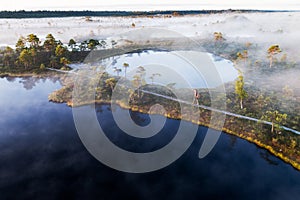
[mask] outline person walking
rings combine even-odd
[[[199,93],[197,89],[192,90],[194,91],[194,95],[193,104],[199,105],[200,94]]]

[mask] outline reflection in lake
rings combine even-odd
[[[198,153],[207,129],[203,127],[199,128],[197,136],[192,145],[181,158],[169,166],[158,171],[144,174],[129,174],[116,171],[105,166],[93,158],[84,147],[77,134],[73,121],[71,109],[64,104],[49,103],[47,97],[50,92],[60,87],[59,83],[48,80],[36,82],[34,87],[30,90],[26,90],[18,77],[14,82],[0,78],[0,189],[1,199],[173,199],[297,199],[300,195],[300,173],[289,165],[271,155],[265,150],[259,148],[241,139],[223,134],[212,152],[203,159],[198,159]],[[107,135],[111,140],[125,149],[147,151],[161,147],[170,141],[173,136],[179,121],[168,119],[166,125],[162,131],[148,143],[128,137],[119,131],[112,119],[111,108],[107,105],[97,106],[97,114],[99,122],[106,131]],[[142,125],[147,122],[148,116],[140,113],[131,113],[135,120]],[[118,106],[116,112],[123,111]],[[132,142],[137,142],[136,146]]]
[[[27,89],[25,90],[30,90],[34,88],[35,87],[37,83],[41,82],[45,83],[45,81],[50,81],[54,83],[59,82],[59,77],[44,78],[36,77],[22,77],[20,78],[16,77],[12,77],[9,76],[5,77],[8,82],[12,82],[12,83],[18,80],[18,82],[23,84],[23,88]]]

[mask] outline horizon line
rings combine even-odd
[[[159,12],[167,12],[171,11],[182,12],[190,11],[194,12],[209,11],[253,11],[272,12],[282,12],[280,11],[287,12],[299,12],[300,10],[282,9],[250,9],[244,8],[238,9],[228,8],[224,8],[222,9],[181,9],[183,10],[177,9],[168,9],[162,10],[164,9],[150,10],[92,10],[88,9],[78,10],[49,10],[45,9],[33,10],[27,10],[23,9],[15,10],[0,10],[0,12],[129,12],[127,13],[134,12]]]

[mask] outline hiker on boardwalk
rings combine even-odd
[[[193,104],[199,105],[200,94],[199,93],[197,89],[192,90],[194,91],[194,95]]]

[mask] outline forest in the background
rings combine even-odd
[[[37,18],[60,17],[71,17],[92,16],[100,16],[98,17],[105,16],[143,16],[166,15],[178,15],[201,14],[211,14],[215,13],[234,12],[273,12],[275,11],[267,10],[234,10],[228,9],[230,10],[189,10],[177,11],[173,10],[163,11],[45,11],[47,10],[39,11],[27,11],[23,10],[17,11],[0,11],[0,18]]]

